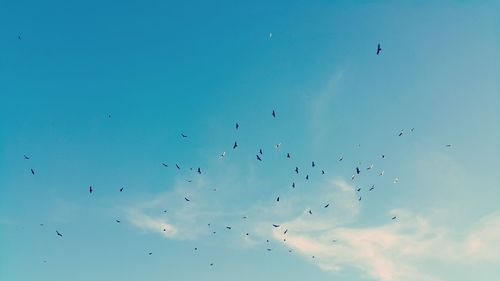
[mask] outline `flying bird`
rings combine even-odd
[[[90,187],[89,185],[89,193],[91,194],[93,190],[91,185]]]
[[[380,55],[378,54],[380,53],[382,49],[381,48],[379,43],[377,46],[377,50],[376,55]]]
[[[379,174],[379,176],[383,176],[385,171],[383,169]]]
[[[375,188],[375,185],[371,185],[373,186],[368,190],[371,191]]]
[[[202,168],[198,167],[197,172],[199,174],[201,174],[201,169]]]
[[[152,252],[149,252],[148,255],[152,255]]]
[[[287,158],[290,158],[290,153],[287,153]]]
[[[288,229],[287,229],[282,233],[286,234],[288,231]]]
[[[312,211],[310,210],[307,212],[311,215],[312,215]]]
[[[186,197],[184,197],[185,201],[189,202],[191,200]]]
[[[359,176],[360,172],[360,171],[358,167],[356,167],[356,172]]]
[[[276,224],[273,224],[273,227],[277,228],[281,225]]]
[[[181,137],[183,138],[187,138],[188,136],[183,133],[181,133]]]
[[[292,188],[295,188],[295,182],[292,183]]]
[[[401,131],[398,135],[399,137],[402,136],[403,132],[403,130],[401,130]]]
[[[56,234],[61,237],[63,236],[60,232],[56,230]]]
[[[393,218],[392,216],[392,220],[398,219],[397,218],[395,215]]]
[[[398,183],[399,182],[399,178],[397,176],[394,180],[394,183]]]
[[[325,171],[323,170],[321,172],[323,176],[325,173]]]
[[[18,35],[18,40],[21,40],[21,35]]]
[[[32,169],[30,169],[33,176],[34,174],[35,176],[35,171]]]
[[[312,167],[315,167],[315,163],[316,162],[312,161]]]
[[[295,169],[296,174],[300,173],[299,172],[299,170],[297,166]]]
[[[343,160],[343,156],[341,156],[338,161],[341,162]]]
[[[233,149],[237,148],[237,146],[238,146],[236,141],[235,140],[233,147]]]
[[[261,161],[263,160],[259,157],[258,153],[256,156],[257,160]]]
[[[24,157],[24,159],[29,160],[30,159],[27,155],[23,155]]]
[[[177,164],[176,163],[176,167],[179,171],[180,170],[180,166]]]
[[[381,156],[383,160],[385,157],[385,155],[383,154]]]
[[[239,123],[236,123],[235,126],[236,130],[240,129],[239,128]]]
[[[451,147],[453,145],[449,144],[446,144],[446,147]]]
[[[225,152],[222,152],[220,156],[219,157],[220,160],[223,160],[225,156]]]
[[[259,149],[259,152],[262,156],[263,154],[263,153],[262,149]]]
[[[121,192],[122,192],[124,188],[123,187],[118,190]]]
[[[232,229],[231,226],[226,226],[227,229],[231,230]]]
[[[305,179],[308,180],[309,179],[309,175],[306,175]]]
[[[281,145],[281,143],[277,143],[279,144],[276,144],[276,149],[279,149]]]
[[[280,199],[279,195],[276,200],[278,203]]]
[[[374,165],[372,163],[368,168],[367,166],[367,170],[371,170],[372,169]]]
[[[275,110],[272,111],[272,115],[275,119],[276,115]]]
[[[116,220],[117,224],[118,223],[122,222],[120,220]]]
[[[330,204],[331,203],[329,203],[325,205],[324,208],[328,208]]]

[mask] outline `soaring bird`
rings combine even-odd
[[[202,168],[198,167],[197,172],[199,174],[201,174],[201,169]]]
[[[184,197],[185,201],[189,202],[191,200],[186,197]]]
[[[392,216],[392,220],[398,219],[397,218],[395,215],[393,218]]]
[[[315,167],[315,163],[316,162],[312,161],[312,167]]]
[[[451,147],[453,145],[449,144],[446,144],[446,147]]]
[[[367,170],[371,170],[372,169],[374,165],[372,163],[368,168],[367,166]]]
[[[236,123],[235,126],[236,130],[240,129],[239,128],[239,123]]]
[[[288,229],[287,229],[282,233],[286,234],[288,231]]]
[[[323,170],[321,172],[323,176],[325,173],[325,171]]]
[[[355,177],[354,173],[351,178],[352,181],[354,181]]]
[[[233,149],[237,148],[237,146],[238,146],[236,141],[235,140],[233,147]]]
[[[299,171],[298,166],[297,168],[296,166],[295,171],[298,175]]]
[[[358,167],[356,167],[356,173],[359,174],[360,174],[360,171]]]
[[[181,133],[181,137],[183,138],[187,138],[188,136],[183,133]]]
[[[373,184],[369,190],[370,191],[371,191],[375,188],[375,184],[374,186]]]
[[[306,175],[305,179],[308,180],[309,179],[309,175]]]
[[[117,224],[118,223],[122,222],[120,220],[116,220]]]
[[[256,156],[257,160],[261,161],[263,160],[259,157],[258,153]]]
[[[168,167],[168,164],[164,163],[161,164],[165,167]]]
[[[381,158],[384,159],[385,157],[384,153],[383,155],[382,153]]]
[[[35,176],[35,171],[32,169],[30,169],[33,176],[34,174]]]
[[[148,255],[152,255],[152,252],[149,252]]]
[[[394,183],[398,183],[399,182],[399,178],[397,176],[394,180]]]
[[[287,158],[290,158],[290,153],[287,153]]]
[[[56,234],[61,237],[63,236],[60,232],[56,230]]]
[[[292,188],[295,188],[295,182],[292,183]]]
[[[341,156],[338,161],[341,162],[343,160],[343,156]]]
[[[376,55],[380,55],[378,54],[380,53],[382,49],[381,48],[379,43],[377,46],[377,50]]]
[[[276,224],[273,224],[273,227],[277,228],[281,225]]]
[[[220,160],[223,160],[225,156],[225,152],[222,152],[220,156],[219,157]]]
[[[276,200],[278,203],[280,199],[279,195]]]
[[[18,40],[21,40],[21,35],[18,35]]]
[[[312,211],[310,210],[307,212],[312,215]]]
[[[227,229],[231,230],[232,229],[231,226],[226,226]]]
[[[277,143],[279,144],[276,144],[276,149],[279,149],[281,145],[281,143]]]
[[[259,152],[262,156],[263,154],[263,153],[262,149],[259,149]]]
[[[27,155],[23,155],[24,157],[24,159],[29,160],[30,159]]]
[[[402,136],[403,132],[403,130],[401,130],[401,131],[398,135],[398,136]]]
[[[383,176],[385,172],[383,169],[379,174],[379,176]]]
[[[275,110],[272,111],[272,115],[275,119],[276,115]]]
[[[89,185],[89,193],[91,194],[93,190],[91,185],[90,187]]]
[[[324,208],[328,208],[330,204],[331,203],[329,203],[325,205]]]
[[[122,192],[124,188],[123,187],[118,190],[121,192]]]

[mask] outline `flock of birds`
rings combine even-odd
[[[362,169],[358,165],[354,168],[354,172],[351,178],[353,180],[362,173]],[[259,149],[255,156],[257,161],[262,162],[264,157],[263,150]],[[202,174],[202,170],[199,166],[198,168],[190,168],[190,170],[199,174]],[[222,152],[219,156],[219,160],[224,160],[227,152]],[[296,175],[302,172],[297,165],[293,171]],[[360,194],[361,188],[356,189],[358,196],[358,201],[363,200]],[[377,45],[376,55],[380,54],[382,50],[380,44]],[[236,150],[239,146],[237,141],[235,141],[231,149]],[[277,112],[273,109],[271,113],[272,118],[277,118]],[[183,139],[189,138],[187,134],[181,132],[180,137]],[[56,235],[63,238],[63,233],[58,230],[55,230]],[[240,128],[240,125],[237,121],[234,127],[237,132]],[[30,168],[31,175],[35,176],[36,172],[34,168]],[[329,208],[332,203],[327,203],[321,206],[324,208]],[[311,161],[311,168],[315,168],[317,166],[315,161]],[[272,224],[273,229],[283,227],[278,224]],[[90,185],[88,189],[89,194],[93,194],[93,189]],[[365,168],[367,170],[372,170],[374,167],[372,163],[371,165]],[[192,201],[186,195],[183,201],[188,202]],[[400,137],[404,134],[404,130],[402,130],[396,135]],[[286,153],[286,158],[290,159],[291,157],[290,151]],[[166,168],[171,167],[166,163],[161,163],[162,166]],[[175,164],[176,170],[181,170],[180,164]],[[380,176],[384,176],[384,171],[382,170],[377,174]],[[25,160],[30,160],[29,155],[23,155]],[[373,185],[367,190],[372,191],[375,189],[375,185]],[[344,158],[342,156],[338,158],[338,162],[342,162]],[[312,209],[307,211],[308,215],[313,215]],[[288,233],[289,229],[285,229],[283,232],[284,236]],[[291,188],[296,188],[296,183],[292,182]],[[281,146],[280,142],[275,146],[278,150]],[[305,174],[305,180],[309,180],[309,174]],[[396,177],[393,182],[398,183],[400,179]],[[325,175],[325,170],[321,169],[321,175]],[[275,200],[276,202],[280,202],[280,197],[278,196]],[[231,231],[232,227],[228,225],[226,229]],[[123,192],[125,188],[121,187],[118,191]],[[397,220],[397,216],[393,216],[391,220]],[[121,220],[115,219],[116,223],[121,223]],[[148,255],[152,255],[153,252],[146,251]],[[383,153],[380,158],[384,159],[386,157]],[[451,147],[451,144],[446,144],[445,147]],[[272,33],[270,33],[268,38],[272,38]],[[242,219],[247,219],[247,216],[243,216]],[[410,131],[413,132],[415,128],[411,128]],[[272,248],[266,248],[269,252]],[[210,266],[215,265],[211,261]],[[17,39],[21,40],[20,34]],[[110,113],[107,118],[111,118]],[[212,234],[217,234],[214,230]],[[332,240],[332,242],[336,242],[338,240]],[[248,232],[244,235],[249,236]],[[193,250],[198,251],[197,247]],[[190,182],[193,180],[185,180]],[[269,243],[269,239],[265,241]],[[210,223],[207,224],[210,228]],[[166,210],[162,212],[166,213]],[[166,232],[166,229],[162,230]],[[288,251],[292,253],[292,250]],[[316,258],[313,255],[312,258]],[[286,238],[284,240],[286,243]]]

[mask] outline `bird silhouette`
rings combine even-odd
[[[328,208],[330,204],[329,203],[325,205],[324,208]]]
[[[280,199],[279,195],[276,199],[276,200],[278,203]]]
[[[202,168],[198,167],[197,172],[199,174],[201,174],[201,169]]]
[[[257,160],[261,161],[263,160],[259,157],[258,153],[256,156]]]
[[[273,224],[273,227],[277,228],[281,225],[276,224]]]
[[[236,123],[235,126],[236,130],[240,129],[239,128],[239,123]]]
[[[395,215],[393,218],[392,216],[392,220],[398,219],[397,218]]]
[[[123,187],[118,190],[121,192],[122,192],[124,188]]]
[[[176,163],[176,167],[179,171],[180,170],[180,166],[177,164]]]
[[[376,55],[380,55],[378,54],[380,53],[382,49],[381,48],[379,43],[377,46],[377,50]]]
[[[312,215],[312,211],[310,210],[307,212],[311,215]]]
[[[34,169],[30,169],[33,176],[34,174],[35,176],[35,172]]]
[[[183,133],[181,133],[181,137],[183,138],[187,138],[188,136]]]
[[[168,167],[168,164],[163,163],[161,164],[165,167]]]
[[[295,188],[295,182],[292,182],[292,188]]]
[[[184,197],[185,201],[189,202],[191,200],[186,197]]]
[[[290,158],[291,157],[289,152],[288,154],[287,152],[287,156],[285,157]]]
[[[299,172],[299,170],[297,166],[295,169],[296,174],[300,173]]]
[[[321,170],[322,175],[326,174],[325,173],[325,171],[323,170]]]
[[[237,146],[238,146],[236,141],[235,140],[233,147],[233,149],[237,148]]]
[[[23,155],[24,157],[24,159],[29,160],[30,159],[27,155]]]
[[[226,226],[227,229],[231,230],[232,229],[231,226]]]
[[[306,175],[305,179],[308,180],[309,179],[309,175]]]
[[[61,237],[63,236],[60,232],[56,230],[56,234]]]
[[[263,153],[262,149],[259,149],[259,152],[262,156],[263,154]]]
[[[340,157],[338,161],[341,162],[343,160],[343,156],[341,157]]]
[[[89,186],[89,193],[91,194],[93,191],[92,186]]]
[[[275,119],[276,115],[275,110],[272,111],[272,115]]]
[[[122,222],[120,220],[116,220],[117,224],[118,223]]]
[[[287,229],[282,233],[286,234],[288,231],[288,229]]]
[[[359,174],[360,174],[360,171],[358,167],[356,167],[356,173]]]
[[[313,160],[311,166],[314,167],[315,167],[315,162]]]

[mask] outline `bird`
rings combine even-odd
[[[306,175],[305,179],[308,180],[309,179],[309,175]]]
[[[56,234],[61,237],[64,236],[57,230],[56,229]]]
[[[257,160],[261,161],[263,160],[259,157],[258,153],[256,156]]]
[[[355,177],[355,175],[352,175],[351,180],[354,181]]]
[[[21,35],[18,35],[18,40],[21,40]]]
[[[226,226],[227,229],[231,230],[232,229],[231,226]]]
[[[259,149],[259,152],[262,156],[263,154],[263,153],[262,149]]]
[[[299,172],[299,170],[297,166],[295,169],[296,174],[300,173]]]
[[[121,192],[122,192],[124,188],[123,187],[118,190]]]
[[[385,157],[384,153],[383,155],[382,153],[381,158],[384,159]]]
[[[288,229],[287,229],[282,233],[286,234],[288,231]]]
[[[281,143],[277,143],[279,144],[276,144],[276,149],[279,149],[281,145]]]
[[[378,54],[380,53],[382,49],[381,48],[379,43],[377,46],[377,50],[376,55],[380,55]]]
[[[271,251],[271,249],[269,248],[267,248],[267,251]]]
[[[181,133],[181,137],[183,138],[187,138],[188,136],[183,133]]]
[[[89,193],[91,194],[93,190],[91,185],[90,187],[89,185]]]
[[[243,216],[242,219],[247,219],[247,216]]]
[[[186,197],[184,197],[185,201],[189,202],[191,200]]]
[[[410,131],[413,132],[414,130],[414,128],[411,128]]]
[[[233,147],[233,149],[237,148],[237,146],[238,146],[236,141],[235,140]]]
[[[399,137],[402,136],[403,132],[403,130],[401,130],[401,131],[398,135]]]
[[[395,215],[393,218],[392,216],[392,220],[398,219],[397,218]]]
[[[287,158],[290,158],[290,153],[287,153]]]
[[[292,182],[292,188],[295,188],[295,182]]]
[[[375,188],[375,185],[371,185],[373,186],[368,190],[371,191]]]
[[[360,196],[358,199],[358,201],[361,201],[362,197]]]
[[[310,210],[307,212],[311,215],[312,215],[312,211]]]
[[[343,160],[343,156],[341,156],[338,161],[341,162]]]
[[[361,188],[356,189],[357,192],[360,192],[361,190]]]
[[[219,157],[220,160],[223,160],[225,156],[225,152],[222,152],[220,156]]]
[[[152,252],[149,252],[148,255],[152,255]]]
[[[273,227],[277,228],[281,225],[276,224],[273,224]]]
[[[236,130],[240,129],[239,128],[239,123],[236,123],[235,126]]]
[[[23,155],[24,157],[24,159],[29,160],[30,159],[27,155]]]
[[[202,168],[198,167],[197,172],[199,174],[201,174],[201,169]]]
[[[321,170],[322,175],[326,174],[325,173],[325,171],[323,170]]]
[[[176,167],[179,171],[180,170],[180,166],[177,164],[176,163]]]
[[[360,171],[358,167],[356,167],[356,173],[359,174],[360,174]]]
[[[118,223],[122,222],[120,220],[116,220],[117,224]]]
[[[35,171],[32,169],[30,169],[33,176],[34,174],[35,176]]]
[[[315,162],[313,160],[311,165],[313,166],[311,167],[315,167]]]
[[[186,183],[187,182],[191,183],[193,181],[189,179],[186,179]]]
[[[210,263],[210,266],[213,266],[214,264],[215,263]]]
[[[372,169],[374,165],[372,163],[368,168],[367,166],[367,170],[371,170]]]
[[[394,180],[394,183],[398,183],[399,182],[399,178],[397,176]]]
[[[108,118],[111,118],[111,114],[108,114]]]
[[[280,199],[279,195],[276,199],[276,200],[278,203]]]
[[[379,174],[379,176],[383,176],[385,172],[383,169]]]
[[[446,147],[451,147],[453,145],[449,144],[446,144]]]
[[[273,118],[277,117],[276,116],[275,110],[273,110],[272,113]]]
[[[325,205],[324,208],[328,208],[330,204],[331,203],[329,203]]]

